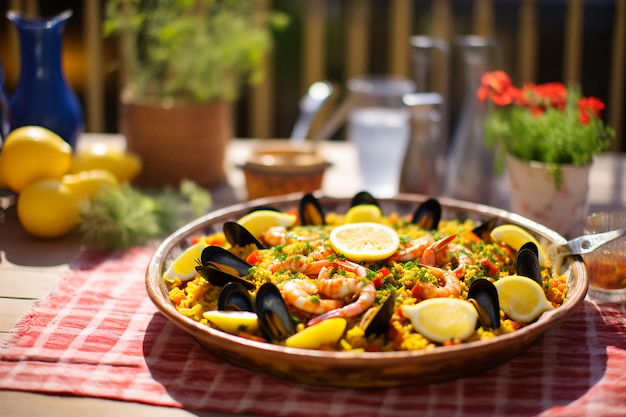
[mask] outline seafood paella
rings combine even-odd
[[[222,231],[199,237],[165,272],[163,278],[169,298],[179,313],[200,323],[244,338],[291,347],[332,351],[373,352],[421,350],[491,338],[514,332],[535,321],[544,312],[561,306],[568,294],[567,278],[554,272],[540,244],[520,228],[497,224],[497,219],[479,223],[470,219],[442,219],[441,205],[434,199],[423,201],[410,216],[383,212],[375,198],[366,193],[358,193],[347,213],[325,212],[312,194],[305,195],[292,213],[275,212],[267,207],[252,211],[238,221],[225,222]],[[176,271],[185,258],[192,258],[194,269],[186,274]]]

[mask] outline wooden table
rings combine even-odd
[[[56,284],[62,272],[68,269],[68,264],[76,255],[80,242],[78,237],[74,235],[56,241],[43,241],[29,236],[20,228],[14,206],[5,210],[5,219],[0,225],[0,343],[6,339],[20,316],[26,312],[36,300],[46,296]],[[0,401],[3,416],[83,416],[87,415],[110,416],[126,415],[141,416],[216,416],[222,414],[151,406],[142,404],[90,398],[83,398],[8,391],[0,391]],[[590,211],[620,209],[626,208],[626,156],[621,154],[609,154],[598,157],[592,169],[590,181]],[[361,185],[358,179],[356,153],[348,142],[327,142],[322,144],[322,151],[333,165],[327,172],[323,185],[323,192],[335,196],[350,196],[360,189]],[[228,182],[212,191],[215,207],[225,206],[245,198],[244,176],[235,166],[244,161],[254,141],[248,140],[234,140],[229,148],[227,174]],[[81,140],[82,146],[91,141],[106,140],[123,147],[123,140],[118,136],[85,135]]]

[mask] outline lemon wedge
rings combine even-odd
[[[494,240],[505,244],[518,251],[526,242],[532,242],[537,246],[539,254],[539,262],[541,266],[546,265],[548,258],[543,248],[534,236],[519,226],[511,224],[506,224],[495,227],[490,234]]]
[[[241,217],[237,222],[249,231],[253,236],[258,237],[262,235],[267,230],[272,227],[278,226],[289,227],[295,224],[297,220],[297,216],[294,214],[286,213],[270,210],[255,210]]]
[[[211,311],[203,312],[203,317],[218,329],[228,333],[235,334],[240,332],[253,333],[258,330],[258,318],[257,313],[245,311],[220,311],[215,310]]]
[[[414,305],[401,305],[402,313],[405,317],[409,318],[414,328],[421,334],[428,339],[434,342],[443,343],[454,339],[463,340],[472,335],[475,329],[478,315],[473,305],[469,302],[464,300],[451,298],[431,298]]]
[[[204,239],[198,240],[198,242],[184,250],[172,263],[165,272],[163,277],[166,282],[173,282],[175,278],[179,278],[182,281],[186,281],[194,278],[196,271],[195,267],[199,264],[195,261],[200,259],[203,249],[208,246]]]
[[[331,247],[337,252],[343,255],[349,260],[356,262],[365,261],[375,261],[385,259],[392,255],[397,250],[399,243],[399,238],[397,232],[389,226],[371,222],[366,222],[362,223],[349,223],[341,225],[333,229],[329,238]]]
[[[347,323],[344,318],[330,318],[307,328],[291,336],[285,340],[285,345],[289,347],[305,349],[315,349],[325,345],[334,345],[344,333]]]
[[[534,320],[543,312],[554,308],[550,302],[546,298],[545,293],[539,284],[530,278],[516,275],[504,277],[494,283],[497,290],[501,309],[513,320],[524,323],[528,323]]]
[[[378,223],[382,217],[382,213],[381,208],[374,204],[363,204],[361,205],[353,206],[346,213],[344,222],[347,223],[372,222]]]

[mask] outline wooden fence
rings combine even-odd
[[[339,8],[343,19],[344,49],[341,66],[343,79],[370,72],[372,33],[371,19],[381,17],[373,15],[382,5],[375,0],[293,0],[301,16],[295,16],[299,23],[301,46],[295,53],[300,54],[299,90],[295,96],[304,93],[309,85],[316,81],[330,78],[327,35],[329,18]],[[459,32],[455,26],[458,21],[455,8],[458,2],[451,0],[390,0],[384,3],[387,21],[383,23],[387,45],[385,49],[387,55],[378,57],[386,63],[385,72],[410,77],[410,51],[408,40],[411,35],[418,34],[433,36],[452,42]],[[100,131],[104,130],[105,110],[104,68],[101,30],[102,0],[84,0],[83,4],[84,54],[86,65],[84,102],[87,130]],[[607,106],[606,119],[616,130],[615,150],[626,150],[624,134],[624,107],[626,62],[626,0],[615,0],[609,52],[601,63],[609,69],[606,96]],[[512,70],[515,81],[537,81],[540,44],[538,16],[541,0],[518,0],[515,40],[513,44],[515,58],[506,63],[506,67]],[[266,62],[268,75],[263,83],[247,93],[245,97],[247,136],[266,138],[276,136],[278,80],[275,71],[280,64],[270,54]],[[565,21],[563,32],[561,82],[582,84],[583,76],[585,25],[585,6],[597,0],[561,0],[560,4]],[[464,34],[476,34],[498,40],[505,28],[499,26],[498,8],[501,4],[496,0],[475,0],[471,3],[470,30]],[[31,0],[9,0],[9,7],[37,13],[39,1]],[[416,24],[415,8],[418,4],[422,9],[427,4],[428,22]],[[277,6],[270,0],[258,0],[259,9],[267,9]]]

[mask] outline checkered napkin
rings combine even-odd
[[[105,398],[164,406],[235,413],[253,413],[270,416],[362,417],[443,416],[526,416],[530,415],[553,416],[624,416],[626,411],[626,310],[624,306],[602,305],[586,300],[576,313],[560,326],[550,331],[525,353],[503,365],[476,377],[425,386],[367,390],[326,388],[293,383],[265,375],[250,372],[226,363],[203,348],[191,337],[172,324],[158,312],[149,299],[144,286],[144,273],[152,251],[146,248],[135,248],[111,254],[89,251],[80,255],[55,291],[46,299],[38,303],[21,319],[0,352],[0,389],[4,389]]]

